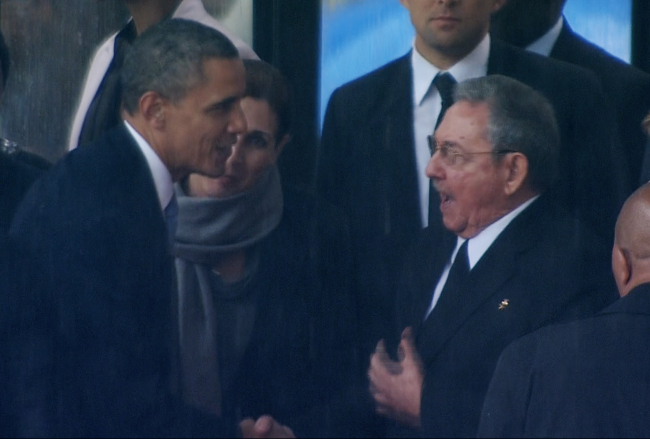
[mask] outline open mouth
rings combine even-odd
[[[443,210],[449,206],[453,200],[451,196],[442,192],[439,192],[440,200],[441,200],[440,205],[440,209]]]

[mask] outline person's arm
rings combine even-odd
[[[527,339],[513,342],[501,355],[492,378],[483,406],[477,436],[482,437],[524,437],[525,433],[526,415],[532,379],[532,364],[535,357],[535,345],[529,336]]]

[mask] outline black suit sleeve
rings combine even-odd
[[[531,390],[532,380],[532,367],[535,356],[536,348],[534,338],[526,337],[512,343],[501,355],[492,378],[483,406],[477,437],[523,437],[525,430],[526,411],[528,403],[527,396]]]
[[[224,426],[218,419],[202,415],[184,405],[171,393],[170,378],[171,344],[170,340],[172,267],[170,255],[168,264],[162,264],[163,258],[141,256],[161,253],[160,249],[150,245],[153,241],[142,241],[145,248],[125,250],[124,242],[146,235],[138,221],[129,221],[133,229],[116,230],[115,225],[124,220],[119,208],[114,218],[93,208],[106,200],[93,201],[84,197],[88,192],[70,190],[66,181],[48,179],[39,182],[20,207],[10,233],[10,238],[20,253],[16,261],[17,286],[11,295],[17,310],[11,318],[15,325],[8,342],[11,354],[8,368],[13,397],[12,414],[19,436],[228,436],[234,434],[236,426]],[[57,196],[63,193],[77,200],[71,209]]]

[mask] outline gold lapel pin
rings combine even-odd
[[[500,303],[498,307],[498,310],[504,310],[509,304],[509,299],[503,299]]]

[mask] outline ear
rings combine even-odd
[[[502,163],[505,174],[504,185],[504,190],[507,195],[511,195],[517,192],[522,186],[528,175],[528,160],[526,156],[518,152],[509,153],[502,159]]]
[[[616,245],[613,246],[612,253],[612,270],[620,295],[625,296],[630,290],[629,286],[632,276],[632,265],[628,254],[623,249]]]
[[[139,101],[139,110],[148,124],[158,129],[164,128],[165,124],[165,110],[169,102],[157,92],[149,91],[142,95]]]

